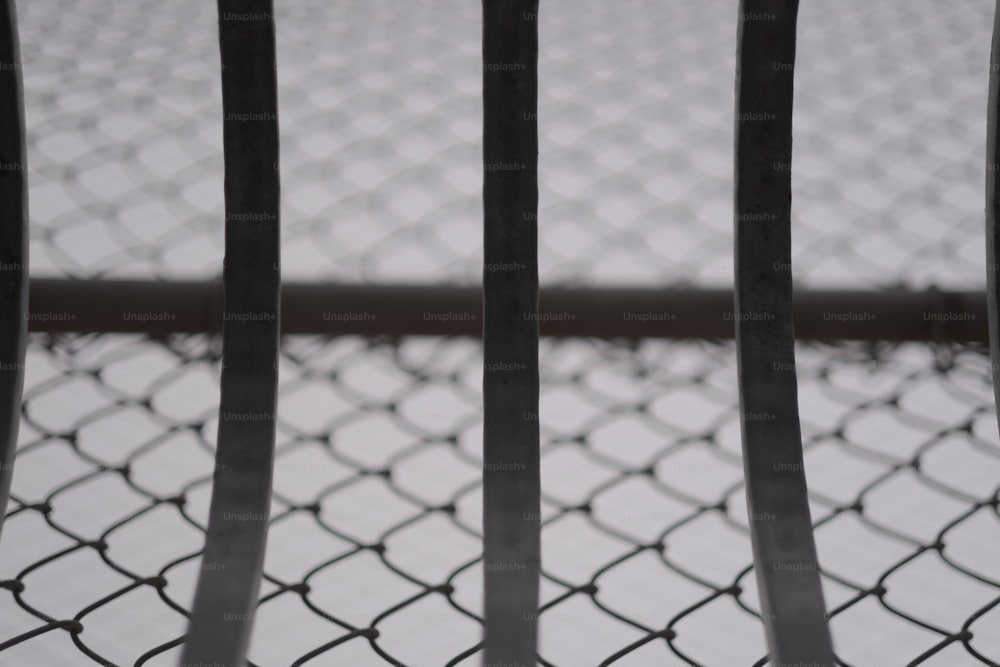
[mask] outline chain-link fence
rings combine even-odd
[[[481,11],[478,3],[349,0],[328,4],[301,0],[276,7],[282,135],[284,279],[289,280],[479,282],[481,275]],[[540,11],[540,266],[542,283],[728,285],[732,282],[732,137],[736,2],[684,3],[551,0]],[[883,2],[806,3],[800,12],[795,101],[795,274],[797,286],[873,287],[894,284],[982,289],[985,269],[981,235],[986,125],[985,117],[992,8],[990,0]],[[36,273],[110,277],[207,277],[219,274],[222,255],[222,117],[215,7],[192,1],[84,4],[47,0],[20,7],[32,193],[32,268]]]
[[[254,665],[478,664],[482,628],[482,350],[474,339],[421,337],[387,339],[291,337],[282,344],[274,492],[265,575],[250,654]],[[543,566],[540,655],[547,665],[766,664],[743,489],[734,345],[716,341],[619,343],[576,339],[542,342],[542,513]],[[200,567],[208,511],[218,413],[219,340],[213,336],[34,335],[28,352],[21,442],[0,552],[0,664],[176,664]],[[812,515],[837,658],[853,666],[999,664],[1000,458],[988,355],[977,346],[799,344],[796,361]],[[281,2],[277,14],[282,134],[283,274],[290,280],[475,282],[481,273],[481,10],[476,2]],[[728,285],[732,278],[732,113],[736,3],[547,0],[540,11],[540,264],[543,283]],[[985,273],[982,228],[983,153],[992,2],[838,2],[801,7],[796,78],[794,265],[797,286],[982,288]],[[222,256],[222,133],[215,7],[195,2],[76,3],[38,0],[19,6],[29,140],[33,274],[78,277],[208,278],[219,274]]]
[[[381,664],[476,664],[481,596],[481,348],[472,340],[431,338],[396,340],[295,338],[282,351],[275,488],[268,555],[251,656],[256,664]],[[541,655],[549,665],[595,664],[617,655],[621,664],[751,664],[766,653],[758,617],[744,500],[732,344],[649,341],[633,347],[572,340],[542,344],[543,594]],[[218,352],[206,337],[177,337],[162,345],[134,336],[36,337],[29,356],[23,443],[14,480],[14,507],[5,527],[3,616],[12,639],[54,622],[55,629],[4,650],[4,664],[82,664],[78,649],[113,664],[174,665],[178,649],[166,650],[182,633],[199,563],[213,468]],[[977,351],[919,346],[844,345],[799,347],[803,429],[817,539],[839,658],[847,665],[903,664],[924,655],[926,664],[973,664],[976,651],[986,665],[1000,655],[996,632],[997,480],[1000,469],[988,360]]]

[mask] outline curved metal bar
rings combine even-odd
[[[268,527],[274,453],[280,306],[278,133],[275,35],[272,0],[218,0],[223,88],[226,222],[225,233],[223,344],[220,412],[216,466],[204,557],[181,664],[219,664],[234,667],[244,664],[258,598]]]
[[[793,76],[798,0],[740,0],[736,84],[735,169],[735,316],[743,452],[754,561],[771,664],[818,664],[831,667],[835,664],[822,591],[804,474],[795,367],[791,264],[791,180]]]
[[[484,448],[483,460],[485,628],[484,665],[536,665],[540,562],[539,369],[537,226],[538,189],[537,178],[538,138],[537,122],[538,0],[483,0],[484,200],[483,343]]]
[[[0,531],[6,512],[13,473],[21,412],[28,319],[28,204],[25,129],[21,62],[14,0],[3,0],[0,10]]]
[[[995,11],[991,51],[987,119],[988,126],[986,168],[986,228],[988,336],[992,363],[993,383],[998,422],[1000,425],[1000,310],[998,306],[998,295],[1000,287],[1000,229],[998,222],[1000,203],[1000,181],[998,177],[1000,149],[1000,0],[998,0]]]

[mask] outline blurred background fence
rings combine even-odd
[[[274,497],[265,575],[249,658],[257,665],[477,665],[481,626],[482,349],[473,337],[291,336],[281,346]],[[734,347],[730,341],[544,339],[541,350],[542,546],[541,658],[546,665],[766,665],[744,503]],[[20,447],[0,553],[0,664],[176,665],[203,548],[218,415],[219,337],[34,333],[28,351]],[[987,665],[1000,663],[1000,515],[1000,457],[988,356],[981,344],[846,342],[798,344],[796,364],[812,514],[836,650],[842,665]],[[288,281],[476,285],[482,275],[481,8],[458,0],[298,2],[277,6],[282,147],[283,278]],[[540,13],[540,268],[542,285],[728,288],[732,283],[732,131],[736,2],[545,0]],[[795,288],[984,290],[983,186],[992,3],[987,0],[881,2],[802,3],[796,68],[793,245]],[[223,253],[222,122],[216,7],[191,0],[117,3],[35,0],[19,5],[31,189],[31,268],[33,277],[213,280]]]

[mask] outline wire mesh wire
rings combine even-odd
[[[477,664],[481,629],[481,347],[473,340],[435,338],[372,339],[287,338],[281,355],[275,492],[265,573],[250,656],[255,665]],[[546,665],[765,664],[744,502],[733,347],[730,343],[646,341],[638,345],[571,339],[542,343],[542,513],[543,556],[541,656]],[[0,664],[176,664],[199,566],[208,509],[218,408],[219,340],[209,336],[34,336],[29,349],[21,441],[0,554]],[[1000,665],[998,486],[1000,456],[987,355],[977,347],[845,344],[796,348],[806,461],[824,587],[839,660],[846,665]],[[283,273],[288,280],[475,282],[481,273],[481,83],[479,7],[473,2],[301,1],[277,7],[283,186]],[[728,285],[732,276],[732,114],[736,3],[546,0],[541,7],[540,266],[547,283]],[[802,6],[797,55],[793,251],[796,286],[982,287],[985,270],[981,223],[986,84],[992,4],[986,0],[883,2],[843,1]],[[209,277],[219,274],[222,254],[222,135],[215,8],[195,1],[113,3],[36,0],[19,6],[29,138],[33,274],[78,277]]]

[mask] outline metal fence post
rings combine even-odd
[[[484,348],[484,495],[485,665],[536,665],[540,553],[539,386],[538,362],[537,171],[538,143],[537,120],[538,0],[483,0],[484,202],[483,340]]]
[[[27,333],[28,305],[28,205],[24,107],[20,53],[14,0],[4,0],[0,10],[0,531],[3,524],[9,497],[20,421]]]
[[[223,89],[226,215],[225,234],[223,345],[220,412],[215,475],[205,550],[182,664],[221,664],[236,667],[244,664],[256,607],[267,536],[274,452],[280,305],[280,250],[277,93],[275,38],[272,0],[218,0]]]
[[[791,179],[793,78],[798,0],[740,0],[736,86],[735,153],[735,319],[742,435],[746,487],[756,576],[772,664],[835,664],[827,621],[808,502],[797,400],[791,274]]]

